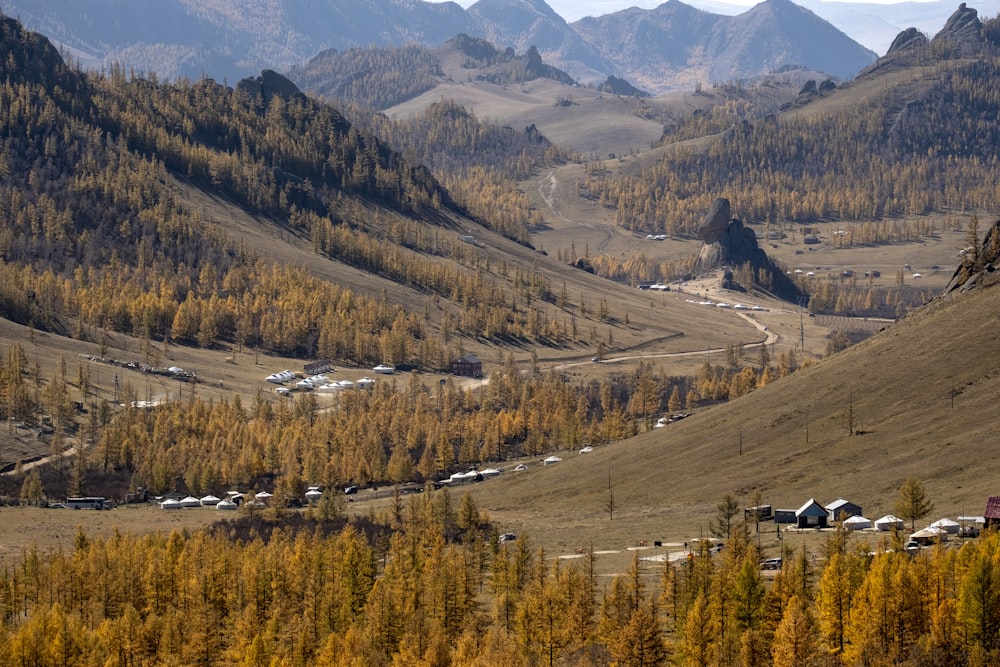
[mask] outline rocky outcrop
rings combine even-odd
[[[893,41],[888,50],[886,55],[906,51],[923,48],[929,43],[927,36],[915,27],[911,27],[899,33]]]
[[[975,9],[967,7],[963,2],[956,11],[949,18],[942,29],[933,38],[932,43],[946,41],[952,43],[957,50],[954,54],[957,57],[964,57],[979,54],[982,49],[982,24]]]
[[[956,270],[951,280],[945,290],[945,294],[956,292],[965,292],[976,288],[996,284],[1000,279],[1000,220],[997,220],[990,229],[977,252],[966,252],[963,256],[963,260]]]
[[[79,74],[68,68],[59,52],[46,37],[37,33],[25,30],[17,19],[5,17],[0,12],[0,51],[3,55],[4,63],[0,64],[0,80],[6,79],[8,83],[16,82],[21,77],[27,77],[45,82],[48,87],[59,85],[63,87],[73,87],[79,80]]]
[[[650,97],[650,94],[637,88],[624,79],[611,75],[610,74],[606,81],[597,86],[597,89],[608,94],[631,97],[642,97],[640,98]]]
[[[768,275],[769,289],[778,296],[790,300],[800,296],[799,290],[783,271],[774,265],[763,249],[759,247],[755,232],[740,221],[731,217],[731,204],[727,198],[717,198],[696,232],[703,243],[695,268],[696,273],[704,273],[728,266],[732,267],[741,266],[748,263],[753,267],[755,275],[759,275],[762,270]],[[726,271],[727,279],[731,283],[732,273]],[[730,284],[727,288],[732,289],[734,285]]]
[[[285,99],[304,96],[297,86],[285,77],[272,70],[262,70],[261,75],[255,78],[243,78],[237,85],[237,90],[244,93],[262,100],[266,106],[275,95]]]
[[[949,18],[942,29],[930,40],[916,28],[908,28],[897,35],[886,54],[871,65],[861,71],[859,77],[896,68],[914,65],[929,58],[961,58],[975,56],[983,53],[985,44],[983,33],[983,25],[978,16],[977,10],[967,7],[966,3],[961,3],[958,8]],[[928,50],[927,45],[936,47]]]

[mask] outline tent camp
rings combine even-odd
[[[874,522],[875,529],[882,532],[888,532],[894,529],[902,530],[904,527],[904,521],[901,519],[892,515],[885,515]]]
[[[946,534],[942,529],[929,526],[910,535],[910,539],[917,542],[922,545],[927,545],[932,544],[940,540],[946,539]]]
[[[851,516],[844,521],[843,525],[846,530],[863,530],[871,528],[872,522],[868,519],[862,516]]]
[[[943,518],[931,524],[930,527],[939,529],[943,532],[949,534],[958,534],[960,526],[958,522],[949,518]]]

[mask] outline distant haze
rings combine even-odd
[[[666,0],[548,0],[547,4],[566,21],[571,23],[587,16],[597,17],[634,7],[642,9],[651,9],[663,4]],[[763,0],[730,0],[726,2],[719,2],[712,0],[681,0],[685,4],[714,13],[731,15],[739,13]],[[840,2],[855,2],[861,4],[898,4],[900,0],[840,0]],[[462,0],[456,3],[465,8],[475,4],[475,0]],[[908,0],[919,2],[933,2],[933,0]],[[970,2],[970,6],[977,6],[975,2]],[[800,0],[792,0],[802,4]],[[955,8],[960,4],[956,1]],[[440,0],[428,0],[434,2]]]
[[[895,37],[906,28],[914,27],[931,37],[943,26],[947,19],[958,7],[962,0],[792,0],[827,21],[859,43],[883,56]],[[665,0],[547,0],[547,4],[569,24],[588,16],[602,16],[633,7],[649,10],[664,4]],[[682,3],[713,14],[738,15],[764,0],[680,0]],[[1000,0],[965,0],[968,6],[977,10],[981,20],[994,17],[1000,13]],[[476,3],[472,0],[461,0],[458,4],[466,8]]]

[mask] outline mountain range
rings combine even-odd
[[[364,0],[352,3],[309,0],[298,2],[168,0],[164,2],[113,0],[96,5],[60,0],[5,0],[0,6],[6,15],[17,18],[28,28],[43,33],[88,69],[108,69],[115,62],[127,71],[153,73],[162,78],[212,78],[231,82],[266,69],[285,71],[325,50],[373,46],[438,45],[460,34],[486,39],[501,49],[511,48],[522,54],[534,46],[548,64],[563,70],[582,84],[597,84],[614,75],[653,93],[674,89],[692,89],[693,84],[745,80],[791,66],[823,72],[841,79],[849,78],[876,59],[877,55],[807,9],[786,0],[768,0],[735,16],[710,13],[673,0],[651,10],[630,9],[569,24],[541,0],[480,0],[465,10],[456,4],[401,0]]]

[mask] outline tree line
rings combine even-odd
[[[996,129],[991,121],[999,108],[994,89],[983,83],[994,79],[1000,61],[988,55],[973,61],[953,61],[939,67],[938,81],[921,96],[920,104],[899,105],[891,90],[851,107],[851,111],[776,116],[760,114],[749,100],[734,100],[675,122],[664,136],[663,143],[678,142],[676,148],[638,174],[613,177],[595,162],[580,185],[582,194],[616,210],[618,224],[637,233],[692,236],[715,197],[722,192],[734,202],[737,215],[749,224],[809,223],[838,220],[865,223],[856,243],[888,242],[928,234],[919,225],[901,223],[904,218],[935,213],[996,208],[996,165],[989,147]],[[690,137],[714,137],[704,150],[687,149],[678,143]]]
[[[1000,536],[992,531],[955,549],[941,546],[908,553],[896,533],[883,538],[874,550],[860,542],[853,547],[842,528],[829,535],[819,554],[789,545],[782,550],[782,565],[773,578],[764,578],[750,523],[737,521],[718,555],[704,539],[685,560],[646,564],[636,553],[626,571],[599,585],[592,549],[576,560],[564,561],[531,546],[530,535],[499,543],[497,529],[467,493],[456,507],[448,489],[403,498],[397,494],[386,510],[346,523],[319,506],[291,516],[274,509],[198,531],[92,537],[81,528],[65,548],[45,552],[28,548],[0,572],[0,657],[5,665],[57,666],[161,664],[238,665],[564,665],[637,665],[822,667],[840,665],[991,665],[1000,659],[1000,605],[998,599]]]

